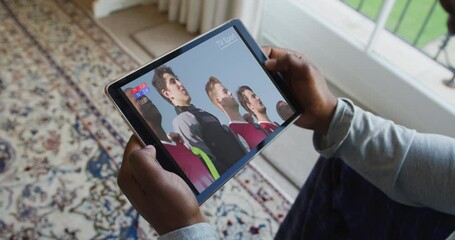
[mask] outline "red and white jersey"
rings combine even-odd
[[[166,142],[162,141],[164,146],[175,160],[179,166],[184,172],[189,179],[199,192],[204,191],[214,180],[208,169],[200,158],[192,153],[189,149],[184,146],[183,144],[174,142]]]
[[[241,121],[234,121],[229,123],[229,128],[235,133],[239,135],[244,138],[247,143],[249,147],[249,149],[253,149],[255,147],[267,137],[267,135],[264,131],[264,130],[260,128],[260,126],[245,122]]]
[[[264,121],[260,121],[257,123],[269,133],[271,133],[276,129],[279,127],[275,124],[270,122]]]

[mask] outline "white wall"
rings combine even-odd
[[[409,76],[400,71],[377,55],[364,53],[364,47],[340,30],[335,28],[315,13],[308,10],[303,3],[290,0],[266,0],[263,6],[263,12],[259,38],[259,42],[267,42],[279,46],[296,50],[304,54],[321,69],[332,83],[341,90],[378,114],[411,128],[424,132],[441,133],[455,138],[455,108],[439,97],[435,95]]]
[[[155,0],[97,0],[93,2],[93,13],[96,18],[99,18],[104,17],[115,11],[116,11],[140,4],[145,4],[149,3],[156,2]]]

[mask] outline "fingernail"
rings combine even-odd
[[[152,145],[148,145],[143,148],[147,149],[154,149],[154,146]]]

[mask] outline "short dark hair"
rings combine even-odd
[[[247,97],[243,94],[244,92],[244,91],[248,90],[252,92],[254,91],[249,87],[244,85],[244,86],[239,87],[239,88],[236,92],[237,98],[242,107],[248,112],[253,115],[256,116],[253,111],[252,111],[247,107],[247,103],[249,103],[249,101]]]
[[[167,101],[172,104],[171,100],[166,97],[162,94],[162,90],[168,90],[166,86],[166,82],[163,76],[166,73],[173,75],[178,81],[178,77],[176,76],[171,68],[165,65],[162,65],[155,69],[155,71],[152,80],[152,84],[154,87],[163,98]]]

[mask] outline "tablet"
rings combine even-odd
[[[297,118],[299,112],[291,96],[285,89],[284,82],[279,74],[268,72],[262,65],[267,58],[239,20],[232,20],[226,23],[114,81],[105,87],[106,93],[127,123],[144,145],[154,145],[157,151],[157,159],[163,168],[179,175],[191,187],[200,205],[241,169],[282,131]]]

